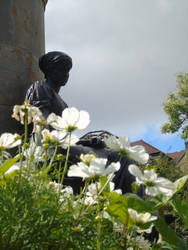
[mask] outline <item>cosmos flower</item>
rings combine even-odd
[[[12,165],[4,174],[4,176],[11,174],[14,172],[19,172],[17,171],[23,170],[27,168],[27,162],[26,161],[22,161],[22,164],[21,162],[17,162]]]
[[[40,119],[44,120],[44,118],[41,111],[40,111],[38,107],[33,106],[29,104],[27,100],[26,100],[23,105],[15,105],[13,109],[13,112],[12,117],[21,122],[21,124],[24,124],[25,120],[25,116],[27,111],[27,123],[30,124],[32,122],[36,122],[34,121]]]
[[[4,174],[4,176],[5,176],[12,173],[20,170],[20,163],[16,163],[10,167]]]
[[[128,169],[130,173],[136,177],[136,182],[140,184],[144,184],[146,187],[146,194],[151,196],[155,196],[159,194],[162,194],[166,196],[171,197],[175,191],[176,189],[175,185],[169,180],[165,178],[161,177],[157,177],[157,175],[153,169],[151,170],[144,170],[144,173],[141,172],[139,168],[135,165],[129,165]]]
[[[19,135],[18,134],[4,133],[0,136],[0,150],[4,150],[15,147],[21,144],[21,139],[19,139]]]
[[[93,154],[81,154],[80,157],[81,161],[87,165],[89,166],[91,161],[92,160],[96,158],[97,157]]]
[[[135,236],[137,237],[130,237],[132,238],[128,241],[132,243],[133,246],[134,244],[134,248],[131,249],[138,249],[147,250],[151,249],[151,245],[148,240],[145,240],[144,237],[140,236]],[[129,240],[129,237],[128,238]]]
[[[56,130],[50,131],[47,129],[43,129],[41,133],[42,133],[42,142],[45,143],[49,143],[53,144],[53,143],[57,144],[63,148],[66,149],[70,143],[71,147],[73,145],[79,140],[78,137],[72,134],[70,135],[63,131],[58,131]]]
[[[73,190],[71,186],[68,186],[64,188],[61,190],[61,193],[65,196],[63,197],[68,197],[73,195]]]
[[[158,218],[155,216],[153,216],[149,213],[148,212],[144,213],[137,213],[137,211],[133,209],[129,208],[128,207],[128,212],[131,220],[136,224],[144,224],[155,220]]]
[[[58,192],[62,189],[62,185],[54,181],[50,181],[48,184],[48,186],[53,188],[56,192]]]
[[[126,136],[121,137],[117,138],[114,136],[110,136],[106,138],[105,137],[104,141],[108,148],[109,147],[111,149],[116,151],[125,156],[127,156],[132,159],[139,163],[143,164],[147,163],[149,158],[149,154],[147,154],[144,147],[140,145],[137,145],[132,147],[130,144],[129,138]]]
[[[142,225],[153,221],[156,220],[157,220],[157,216],[153,216],[149,213],[148,212],[144,213],[139,213],[135,210],[130,208],[128,208],[128,212],[130,217],[131,222],[134,223],[137,229],[137,232],[141,233],[142,232],[151,233],[151,232],[153,225],[152,223],[149,227],[150,228],[143,228]]]
[[[28,148],[24,149],[23,152],[23,153],[27,160],[34,160],[34,162],[44,161],[43,160],[42,155],[44,152],[41,146],[37,146],[34,141],[31,140],[31,141]]]
[[[119,162],[115,163],[111,163],[110,165],[106,167],[107,159],[103,158],[96,158],[92,160],[91,161],[88,167],[84,162],[80,162],[75,165],[70,166],[70,167],[67,174],[70,177],[82,177],[83,179],[86,178],[92,178],[96,176],[106,176],[114,172],[118,171],[120,167],[120,163]]]
[[[58,116],[53,113],[48,116],[47,121],[55,129],[64,131],[71,132],[75,130],[83,130],[87,127],[90,122],[90,120],[88,112],[84,111],[78,111],[76,108],[72,107],[73,108],[68,108],[64,109],[62,113],[62,117]]]
[[[88,192],[86,194],[89,196],[93,196],[93,197],[97,196],[98,193],[100,193],[102,187],[100,182],[96,182],[98,183],[93,183],[88,186]],[[115,190],[115,184],[113,182],[109,182],[110,192],[115,192],[121,194],[122,194],[122,191],[119,189]]]

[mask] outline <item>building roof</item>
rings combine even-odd
[[[151,145],[142,140],[137,140],[139,141],[131,142],[131,146],[140,145],[144,146],[145,149],[148,154],[151,155],[161,154],[165,155],[162,151]],[[176,163],[180,162],[185,155],[186,150],[182,150],[180,151],[179,151],[171,153],[170,153],[165,154],[176,162],[174,163]]]
[[[132,141],[131,146],[140,145],[144,146],[144,147],[146,151],[149,155],[159,153],[165,154],[163,152],[151,145],[142,140],[138,140],[138,141],[133,142]]]
[[[172,158],[172,159],[176,161],[176,163],[180,161],[185,154],[186,150],[182,150],[180,151],[166,154],[168,155],[168,156]]]

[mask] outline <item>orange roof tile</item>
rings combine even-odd
[[[163,152],[151,145],[142,140],[138,140],[138,141],[133,142],[132,141],[131,146],[140,145],[144,146],[147,153],[150,154],[159,153],[163,153]]]
[[[181,150],[181,151],[170,153],[166,154],[175,160],[177,163],[180,159],[181,161],[181,159],[184,155],[186,151],[185,150]]]

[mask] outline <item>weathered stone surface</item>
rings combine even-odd
[[[30,84],[34,81],[42,79],[42,75],[38,67],[38,59],[44,52],[44,10],[45,2],[42,0],[1,0],[0,17],[0,31],[1,29],[0,38],[0,134],[4,132],[14,132],[16,128],[20,125],[11,118],[12,109],[15,104],[21,104],[24,100],[25,94]]]

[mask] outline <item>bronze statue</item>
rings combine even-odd
[[[31,85],[26,94],[26,98],[31,105],[39,107],[45,117],[47,118],[49,114],[53,112],[57,115],[61,116],[64,109],[68,107],[67,105],[59,95],[60,88],[66,84],[68,80],[69,76],[69,72],[72,67],[72,61],[71,57],[66,54],[62,52],[54,51],[56,52],[50,52],[40,57],[39,62],[39,66],[45,77],[45,80],[41,82],[37,82]],[[77,145],[70,148],[70,159],[72,163],[78,162],[80,154],[84,154],[88,153],[92,151],[99,157],[108,159],[107,166],[112,162],[116,162],[120,160],[121,166],[120,170],[116,172],[116,174],[113,180],[115,184],[115,188],[121,188],[123,193],[127,192],[131,192],[131,183],[135,181],[135,179],[129,172],[127,168],[129,164],[135,163],[127,157],[120,158],[118,153],[106,148],[104,143],[102,137],[98,136],[90,137],[88,138],[81,138]],[[71,185],[75,193],[79,193],[81,187],[83,183],[81,178],[73,177],[68,177],[70,178],[65,178],[64,183],[66,185]],[[62,148],[59,152],[63,152]]]
[[[68,107],[66,103],[63,100],[58,93],[61,87],[66,85],[69,77],[69,72],[72,67],[72,61],[71,57],[66,54],[62,52],[54,51],[55,52],[50,52],[44,55],[39,58],[39,66],[45,77],[45,80],[41,82],[36,82],[31,85],[26,94],[26,98],[31,105],[39,107],[43,114],[46,119],[49,114],[53,112],[57,115],[61,116],[64,109]]]

